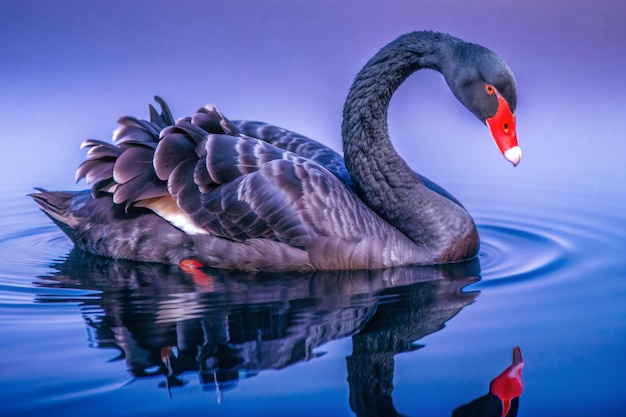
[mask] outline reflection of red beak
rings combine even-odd
[[[500,94],[496,92],[498,103],[498,107],[496,113],[492,118],[485,119],[496,145],[505,158],[515,166],[518,165],[521,159],[521,150],[518,144],[516,132],[516,123],[515,116],[511,111],[507,102]]]
[[[502,417],[506,416],[511,406],[511,400],[521,395],[523,388],[522,375],[521,375],[524,364],[522,357],[521,351],[519,347],[515,347],[513,350],[513,355],[512,364],[491,382],[490,387],[490,392],[502,400],[503,410]]]

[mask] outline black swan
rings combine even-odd
[[[192,116],[174,120],[167,105],[157,96],[161,112],[150,106],[150,121],[121,117],[112,144],[89,139],[82,146],[90,149],[75,178],[85,178],[93,189],[80,192],[51,192],[41,189],[31,195],[49,217],[69,236],[80,249],[102,256],[148,262],[177,263],[190,259],[212,267],[254,271],[368,269],[409,265],[451,263],[475,257],[480,244],[474,221],[461,204],[442,188],[412,170],[393,148],[387,129],[387,109],[393,93],[409,75],[425,67],[441,72],[458,101],[488,126],[500,152],[515,166],[522,156],[516,138],[515,113],[517,97],[514,76],[503,60],[490,50],[442,33],[421,31],[404,34],[381,49],[356,76],[344,106],[342,130],[344,158],[324,145],[292,132],[266,123],[228,120],[212,104],[201,108]]]

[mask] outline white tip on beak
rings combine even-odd
[[[521,159],[522,155],[521,149],[519,146],[515,146],[511,148],[504,152],[504,156],[508,161],[512,163],[514,167],[518,165]]]

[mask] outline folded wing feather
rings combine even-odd
[[[78,167],[77,180],[84,177],[91,184],[94,195],[112,191],[115,203],[124,204],[127,211],[135,207],[146,207],[190,234],[206,233],[239,242],[262,238],[306,248],[314,236],[338,236],[344,239],[357,240],[369,231],[376,234],[376,225],[366,225],[363,219],[373,217],[350,189],[352,185],[342,159],[338,154],[318,143],[296,134],[274,126],[256,122],[230,122],[213,106],[205,106],[192,116],[174,121],[165,103],[158,99],[162,107],[160,115],[151,105],[149,121],[126,117],[120,119],[120,128],[114,133],[114,145],[94,140],[85,141],[84,146],[89,148],[86,160]],[[330,164],[330,170],[316,161]]]

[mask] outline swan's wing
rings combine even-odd
[[[168,195],[167,182],[159,178],[153,168],[154,153],[161,139],[161,134],[176,124],[166,103],[159,97],[154,97],[161,107],[160,114],[151,104],[149,107],[150,121],[142,120],[129,116],[118,119],[119,128],[113,134],[112,144],[93,139],[85,140],[80,147],[88,149],[86,159],[81,163],[76,172],[76,182],[85,177],[88,184],[92,184],[92,196],[97,197],[105,193],[114,193],[114,203],[125,203],[127,209],[139,201]],[[229,134],[239,134],[238,130],[213,106],[202,107],[192,118],[184,118],[179,121],[191,126],[198,140],[208,133]]]
[[[348,171],[342,156],[330,148],[314,140],[299,134],[280,127],[262,122],[237,120],[231,123],[241,132],[248,136],[260,139],[269,143],[279,148],[292,152],[303,157],[317,162],[331,172],[351,190],[356,193],[356,189]],[[461,203],[442,187],[417,172],[414,172],[416,178],[428,188],[447,198],[462,207]]]
[[[317,163],[254,138],[211,134],[198,143],[177,125],[164,135],[154,156],[154,164],[158,177],[167,181],[169,193],[175,202],[177,209],[171,212],[163,212],[162,216],[190,232],[201,230],[216,236],[238,241],[261,238],[270,239],[293,246],[305,248],[309,246],[312,238],[334,236],[353,241],[374,233],[375,225],[366,221],[375,215],[329,171]],[[142,202],[141,205],[157,211],[158,207],[151,202]]]
[[[273,240],[298,247],[306,247],[313,236],[335,236],[357,242],[365,234],[376,234],[377,223],[381,222],[338,178],[316,162],[276,147],[267,142],[247,136],[212,106],[205,106],[190,118],[181,118],[173,126],[166,110],[160,115],[151,110],[151,122],[128,118],[120,119],[121,127],[114,136],[114,145],[92,140],[86,141],[84,145],[90,148],[86,160],[78,169],[77,178],[85,177],[93,185],[93,193],[111,192],[115,203],[124,204],[128,211],[135,206],[148,208],[178,227],[192,234],[206,233],[236,241],[261,238]]]
[[[299,134],[280,127],[262,122],[252,121],[242,121],[232,121],[232,123],[245,135],[263,140],[279,148],[286,150],[310,160],[315,161],[332,173],[353,191],[354,187],[349,173],[346,168],[343,157],[330,148],[314,140]]]
[[[119,128],[113,133],[113,144],[93,139],[85,140],[80,147],[88,149],[85,161],[81,163],[76,172],[76,182],[85,177],[88,184],[92,184],[92,196],[97,197],[105,193],[116,193],[116,203],[127,201],[127,210],[133,202],[146,198],[152,198],[167,195],[166,183],[157,177],[151,168],[153,155],[158,143],[161,130],[166,127],[174,124],[169,108],[160,98],[154,97],[162,106],[162,110],[159,114],[151,104],[149,108],[151,117],[150,121],[141,120],[128,116],[123,117],[118,120]]]

